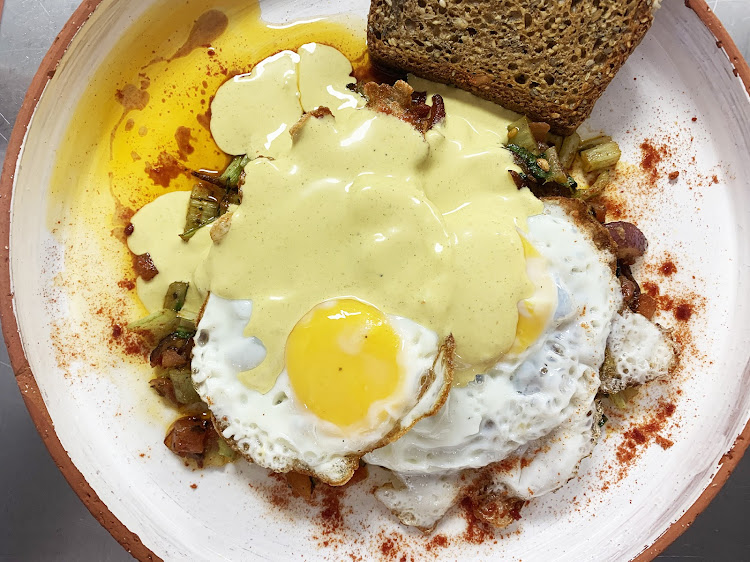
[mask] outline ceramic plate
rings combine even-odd
[[[750,105],[743,81],[750,72],[703,2],[664,2],[652,29],[602,97],[584,129],[606,132],[619,140],[626,165],[611,199],[612,216],[636,220],[652,244],[638,276],[660,305],[659,320],[672,328],[683,349],[680,371],[672,380],[650,385],[625,412],[610,411],[607,429],[593,456],[583,462],[580,475],[561,490],[526,506],[522,519],[503,533],[489,534],[469,529],[460,509],[450,513],[432,538],[402,527],[369,495],[367,481],[351,486],[342,500],[322,494],[311,507],[288,495],[282,483],[248,463],[192,472],[161,444],[173,415],[148,388],[148,368],[130,353],[122,325],[142,313],[132,294],[126,251],[117,236],[132,209],[161,193],[191,186],[178,167],[222,164],[203,124],[211,94],[225,78],[280,48],[315,40],[339,43],[350,57],[361,56],[367,1],[262,1],[262,18],[272,25],[259,32],[257,8],[245,1],[167,3],[150,0],[85,1],[52,48],[32,86],[11,141],[3,177],[2,204],[10,219],[1,225],[9,269],[3,275],[2,322],[18,380],[36,424],[72,486],[96,516],[128,550],[141,559],[405,559],[549,560],[619,560],[654,557],[704,508],[741,455],[750,402],[747,343],[750,339],[750,193],[745,186],[750,175]],[[190,37],[192,23],[212,8],[228,16],[228,26],[207,37]],[[191,129],[186,141],[175,136],[177,125]]]

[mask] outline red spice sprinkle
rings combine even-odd
[[[656,179],[658,175],[658,165],[661,161],[666,151],[664,147],[657,148],[647,140],[640,145],[642,153],[641,168],[648,173],[652,181]]]
[[[464,542],[474,544],[481,544],[488,540],[493,538],[494,534],[492,529],[485,523],[475,516],[473,504],[469,498],[464,498],[460,504],[463,516],[467,523],[467,527],[463,535]]]
[[[651,441],[655,441],[663,448],[668,448],[670,441],[659,434],[665,427],[669,418],[674,414],[675,406],[672,402],[660,401],[650,419],[632,427],[623,433],[623,440],[616,450],[616,460],[624,467],[631,466],[640,455],[642,451]]]
[[[692,121],[695,122],[699,119],[696,117],[692,117]]]
[[[449,547],[450,543],[448,539],[445,535],[441,534],[437,534],[427,543],[426,548],[428,551],[432,551],[436,547],[444,548]]]
[[[669,173],[668,177],[670,181],[672,181],[676,180],[679,176],[680,172],[675,170],[675,171]]]
[[[666,276],[670,276],[677,272],[677,269],[675,265],[672,261],[666,261],[660,266],[659,270],[662,275]]]
[[[194,489],[194,490],[198,488],[197,484],[194,483],[190,485],[190,488]]]
[[[130,279],[123,279],[123,280],[117,282],[118,287],[123,288],[121,289],[131,290],[135,289],[136,284],[134,280]]]
[[[678,305],[674,310],[674,315],[677,320],[681,321],[685,321],[689,320],[693,313],[692,305],[685,303]]]
[[[120,325],[116,324],[112,327],[112,334],[113,338],[117,339],[121,337],[122,333],[122,328]]]
[[[659,435],[657,435],[655,439],[655,441],[661,448],[665,450],[668,449],[674,445],[674,442],[670,439],[665,438]]]
[[[150,177],[154,184],[164,187],[168,187],[171,181],[176,178],[181,174],[186,173],[185,170],[179,163],[175,157],[165,152],[161,152],[156,163],[147,162],[145,169],[146,174]]]
[[[383,554],[387,556],[392,553],[395,549],[395,545],[392,539],[388,538],[390,539],[387,539],[381,544],[380,549]]]

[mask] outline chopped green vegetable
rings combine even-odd
[[[219,217],[218,214],[217,216],[207,220],[203,223],[198,225],[197,226],[183,232],[180,236],[184,241],[188,241],[197,231],[206,226],[216,221]]]
[[[234,460],[237,455],[236,451],[230,447],[223,437],[219,436],[219,438],[217,442],[218,446],[218,453],[223,457],[225,457],[230,460]]]
[[[621,152],[619,147],[616,142],[610,141],[580,152],[584,171],[588,172],[614,166],[619,160],[621,156]]]
[[[164,299],[164,309],[174,310],[175,312],[179,312],[184,305],[189,285],[187,282],[172,282],[169,287]]]
[[[541,168],[538,162],[541,159],[536,155],[524,148],[513,143],[514,144],[509,144],[505,147],[520,159],[527,170],[537,181],[545,182],[550,178],[550,173]]]
[[[196,184],[191,192],[184,230],[180,236],[185,241],[189,240],[199,228],[217,219],[220,214],[220,202],[215,196],[212,189],[203,184]]]
[[[574,191],[578,184],[570,177],[564,174],[564,172],[560,173],[561,169],[556,171],[552,169],[552,163],[545,158],[537,156],[523,148],[514,144],[509,144],[505,147],[512,152],[521,162],[521,167],[539,183],[545,183],[554,182],[572,191],[564,191],[565,196],[570,196],[573,189]],[[556,157],[556,152],[553,146],[549,150],[554,152],[553,158]],[[554,175],[563,180],[558,182],[553,177]],[[525,179],[525,173],[520,176]]]
[[[564,169],[569,169],[572,165],[578,152],[581,140],[580,136],[575,132],[569,136],[564,138],[559,153],[559,157],[561,164]]]
[[[634,387],[628,387],[614,394],[610,394],[609,397],[610,401],[619,409],[626,409],[627,403],[637,396],[638,392],[638,388]]]
[[[580,189],[575,192],[574,196],[585,200],[590,200],[602,194],[611,181],[611,177],[608,170],[602,170],[597,177],[594,183],[588,189]]]
[[[612,140],[611,136],[605,135],[602,135],[594,137],[581,141],[578,151],[583,151],[605,143],[611,142]]]
[[[538,151],[538,146],[530,127],[528,119],[524,116],[508,126],[508,142],[522,148],[531,153],[534,154]]]
[[[196,332],[196,327],[194,322],[186,318],[178,317],[176,326],[173,332],[179,337],[186,339],[192,338]]]
[[[195,389],[192,382],[190,368],[182,368],[180,369],[172,369],[167,373],[173,384],[175,397],[178,403],[185,405],[192,404],[200,401],[200,398]]]
[[[564,138],[560,135],[552,133],[547,133],[547,144],[554,145],[559,155],[561,149]]]
[[[609,399],[616,408],[621,409],[626,409],[626,402],[619,392],[615,394],[609,395]]]
[[[233,159],[219,178],[225,184],[227,188],[235,188],[239,187],[241,176],[244,171],[245,166],[249,163],[250,159],[246,154],[241,156],[237,156]]]
[[[545,160],[549,163],[549,181],[553,181],[562,184],[567,184],[568,180],[568,177],[563,168],[559,159],[556,147],[552,146],[545,151],[544,156]]]
[[[600,428],[604,426],[608,420],[607,416],[603,414],[602,415],[598,423],[598,427]]]
[[[241,198],[239,189],[241,184],[245,167],[250,160],[249,155],[235,157],[220,176],[211,176],[202,172],[193,172],[193,175],[211,185],[196,184],[191,193],[184,230],[180,237],[187,242],[199,229],[213,222],[226,212],[231,204],[240,204]]]
[[[125,327],[129,330],[150,334],[157,342],[173,332],[177,324],[177,314],[175,310],[162,309],[136,321],[132,322]]]

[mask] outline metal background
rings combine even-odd
[[[3,343],[0,347],[0,517],[0,561],[37,561],[41,560],[123,562],[132,559],[90,514],[67,484],[46,450],[23,403],[8,361],[7,352]],[[3,162],[12,127],[27,88],[44,54],[79,2],[72,0],[0,0],[0,158]],[[750,452],[740,463],[734,473],[715,499],[684,534],[660,556],[658,560],[721,561],[750,560],[750,527],[747,522],[750,505]],[[750,55],[750,0],[709,0],[709,4],[727,28],[746,58]]]

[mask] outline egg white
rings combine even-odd
[[[435,333],[405,318],[389,315],[387,319],[402,342],[398,360],[404,374],[400,386],[391,397],[372,405],[367,423],[353,431],[341,428],[314,415],[296,397],[286,370],[281,373],[270,393],[262,394],[245,386],[238,378],[239,373],[256,367],[265,358],[265,349],[259,339],[243,337],[243,333],[252,313],[252,302],[245,300],[229,300],[210,294],[197,330],[192,362],[192,378],[198,394],[209,405],[222,435],[244,455],[257,464],[277,472],[297,471],[311,474],[330,484],[343,484],[355,470],[362,454],[401,434],[422,417],[430,414],[441,405],[450,386],[451,375],[446,356]],[[384,410],[387,414],[385,421],[380,417]]]
[[[527,238],[545,259],[558,290],[558,303],[553,319],[542,336],[519,356],[505,358],[477,380],[464,387],[452,389],[447,402],[437,415],[422,420],[400,439],[365,456],[364,461],[391,469],[394,473],[394,482],[376,492],[377,497],[407,524],[429,529],[458,498],[481,468],[512,457],[528,457],[532,462],[496,473],[489,485],[505,496],[529,499],[559,488],[575,474],[580,460],[591,452],[598,432],[595,399],[599,386],[598,370],[602,363],[611,326],[622,304],[620,285],[612,269],[612,254],[596,248],[589,234],[570,218],[564,208],[554,202],[546,202],[544,214],[530,217]],[[434,497],[433,503],[418,501],[426,497]]]

